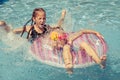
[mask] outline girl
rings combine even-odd
[[[102,35],[99,35],[101,34],[97,32],[92,30],[82,30],[78,32],[75,32],[68,36],[67,35],[62,29],[62,31],[60,30],[56,30],[58,29],[54,30],[55,31],[51,32],[50,37],[51,40],[53,40],[54,48],[59,49],[63,48],[61,49],[63,49],[63,54],[62,52],[64,61],[65,64],[65,67],[68,73],[71,74],[72,74],[73,70],[72,70],[73,68],[72,57],[71,53],[72,49],[72,45],[74,44],[72,44],[75,39],[79,37],[83,34],[92,33],[98,36],[98,37],[102,37]],[[105,55],[100,58],[99,57],[95,50],[87,43],[83,41],[83,42],[80,43],[80,47],[79,48],[85,51],[86,51],[87,54],[92,57],[92,58],[96,63],[100,65],[101,68],[105,68],[106,55]]]
[[[18,28],[13,30],[14,33],[21,33],[22,32],[21,36],[22,36],[24,32],[28,32],[27,39],[31,39],[31,41],[32,41],[40,36],[42,36],[46,33],[49,33],[52,29],[56,29],[54,28],[56,27],[52,28],[48,25],[46,25],[46,13],[44,9],[42,8],[35,8],[33,12],[32,17],[24,26],[23,28]],[[57,26],[59,26],[55,28],[60,28],[63,22],[65,15],[65,10],[62,11],[62,15],[60,19],[60,21],[59,19]],[[31,25],[29,26],[25,26],[30,22],[31,20]]]

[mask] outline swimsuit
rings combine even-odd
[[[38,33],[34,28],[33,26],[30,30],[31,32],[30,37],[31,35],[30,41],[32,42],[37,38],[44,35],[45,34],[49,32],[49,25],[43,25],[43,30],[45,30],[41,33]]]

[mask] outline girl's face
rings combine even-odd
[[[40,11],[36,13],[38,14],[34,17],[33,18],[33,19],[36,24],[36,25],[40,26],[38,25],[44,25],[46,21],[46,16],[45,12]]]

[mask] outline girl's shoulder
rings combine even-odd
[[[29,32],[29,31],[32,27],[33,26],[28,26],[30,25],[26,26],[26,31]]]

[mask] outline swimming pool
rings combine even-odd
[[[108,54],[107,59],[107,66],[105,70],[100,69],[98,65],[94,65],[89,67],[77,69],[74,69],[74,74],[70,75],[66,73],[65,69],[58,68],[44,64],[32,58],[32,56],[28,54],[28,49],[29,43],[27,43],[25,39],[14,40],[14,37],[12,38],[14,43],[15,44],[11,44],[4,35],[5,34],[0,34],[0,80],[119,80],[120,68],[119,70],[120,65],[119,61],[120,57],[119,55],[120,49],[120,25],[120,21],[119,23],[120,17],[120,1],[118,0],[67,0],[63,1],[59,0],[54,1],[54,0],[25,0],[10,0],[2,4],[0,4],[0,20],[4,20],[15,28],[24,25],[26,21],[30,19],[33,9],[37,7],[42,7],[46,10],[47,14],[47,23],[51,25],[55,24],[59,18],[61,11],[61,10],[65,8],[67,10],[67,14],[66,18],[65,23],[70,30],[76,31],[82,29],[91,29],[96,30],[102,34],[103,34],[106,41],[108,45],[109,49],[107,53]],[[11,33],[10,36],[6,36],[8,37],[12,37]],[[6,44],[8,45],[9,43],[9,46],[5,46]],[[7,43],[5,44],[6,41]],[[21,44],[26,44],[24,45]]]

